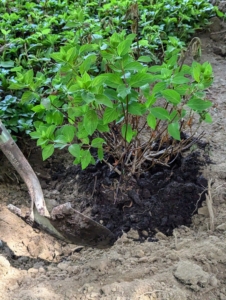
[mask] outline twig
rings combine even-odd
[[[133,201],[131,201],[129,205],[124,205],[122,209],[124,212],[124,208],[129,208],[133,206]]]
[[[208,182],[208,194],[206,196],[206,201],[207,205],[210,218],[210,230],[213,231],[214,231],[214,220],[213,205],[212,207],[213,201],[212,203],[211,187],[212,180],[211,178]]]
[[[198,204],[201,199],[203,193],[207,191],[207,189],[204,189],[199,195],[199,199],[197,200],[195,209],[192,213],[192,215],[195,213],[198,208]]]
[[[113,170],[120,175],[121,175],[121,171],[119,171],[117,167],[114,167],[108,162],[104,159],[103,160],[109,167],[111,171]]]
[[[160,161],[160,160],[149,157],[151,156],[146,156],[144,155],[145,160],[151,161],[155,163],[157,163],[164,166],[168,167],[170,166],[166,163]]]
[[[7,48],[12,44],[9,43],[7,44],[6,44],[0,47],[0,53],[4,52],[6,48]]]

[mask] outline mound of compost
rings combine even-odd
[[[95,166],[90,166],[86,170],[82,170],[77,166],[70,167],[66,170],[58,166],[58,170],[52,173],[52,180],[60,182],[61,190],[69,190],[73,191],[73,185],[76,185],[78,190],[78,196],[71,201],[74,208],[87,215],[104,225],[118,237],[132,229],[137,230],[141,241],[147,239],[154,242],[154,235],[159,231],[167,235],[171,235],[174,228],[182,225],[189,226],[193,215],[201,205],[203,200],[205,200],[205,190],[207,186],[207,180],[201,175],[200,168],[205,164],[205,160],[201,157],[200,152],[196,151],[187,155],[186,157],[179,155],[169,167],[157,165],[142,174],[139,178],[120,176],[114,170],[112,171],[107,164],[98,162]]]

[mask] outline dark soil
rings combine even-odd
[[[60,191],[66,191],[70,194],[73,190],[73,185],[78,184],[78,196],[70,200],[74,208],[87,215],[104,225],[118,237],[131,229],[138,230],[140,241],[147,239],[154,242],[154,235],[159,231],[167,235],[171,235],[174,228],[182,225],[189,226],[193,215],[201,205],[203,200],[205,200],[205,190],[207,186],[207,181],[201,174],[200,169],[206,162],[198,151],[188,154],[185,158],[179,155],[169,167],[161,166],[156,166],[144,173],[137,179],[133,177],[122,179],[115,171],[110,171],[109,166],[104,163],[98,163],[94,166],[89,167],[83,171],[77,166],[70,167],[66,170],[63,166],[58,165],[56,170],[52,171],[52,179]]]

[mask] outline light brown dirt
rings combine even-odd
[[[173,237],[167,237],[158,232],[159,241],[154,243],[146,242],[141,244],[132,240],[136,232],[130,232],[122,236],[113,247],[107,250],[100,250],[64,244],[45,234],[33,230],[20,219],[7,210],[6,204],[11,203],[29,206],[29,198],[25,185],[0,184],[0,288],[2,300],[18,299],[29,300],[89,300],[137,300],[159,299],[164,300],[185,300],[190,299],[199,300],[226,300],[226,245],[225,241],[226,235],[226,150],[226,59],[213,53],[213,46],[223,47],[223,39],[214,42],[207,34],[201,37],[203,45],[203,55],[202,60],[211,62],[215,75],[214,83],[209,90],[209,97],[214,103],[211,113],[213,117],[213,124],[205,125],[206,137],[210,144],[208,152],[213,163],[203,172],[208,179],[213,179],[214,183],[211,190],[213,201],[214,223],[214,231],[210,230],[209,209],[205,206],[199,210],[199,214],[193,217],[193,226],[189,228],[183,226],[175,230]],[[43,185],[44,195],[55,200],[56,191],[48,192]]]

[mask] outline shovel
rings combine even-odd
[[[31,199],[31,209],[29,219],[32,223],[48,233],[53,236],[65,242],[85,246],[89,246],[103,249],[112,246],[115,241],[115,237],[112,232],[105,227],[74,209],[69,202],[55,207],[52,209],[51,213],[49,213],[38,178],[37,177],[30,165],[0,120],[0,148],[10,162],[25,182],[28,188]],[[9,205],[9,209],[25,220],[28,218],[23,217],[18,209],[12,205]]]

